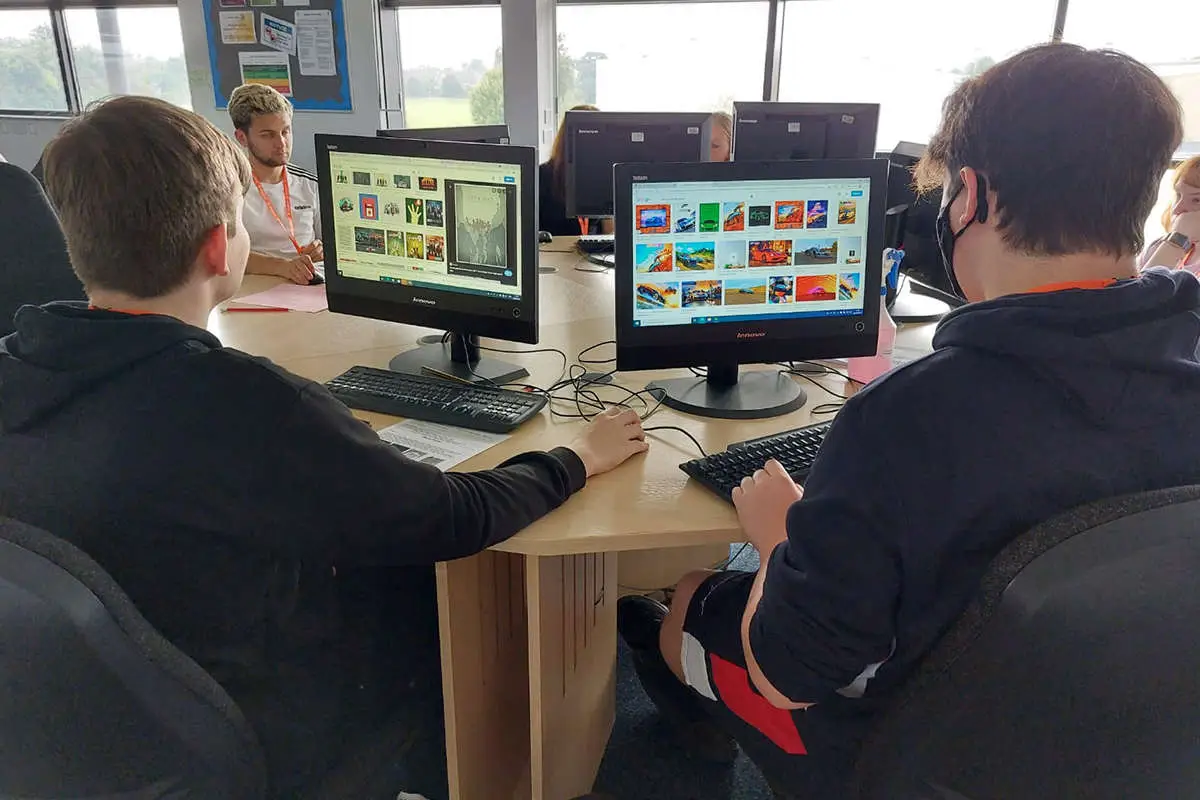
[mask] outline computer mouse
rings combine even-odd
[[[323,284],[325,280],[322,274],[318,272],[314,272],[313,276],[308,283],[310,286]]]
[[[550,232],[542,230],[538,230],[538,243],[543,244],[551,243],[554,240]]]

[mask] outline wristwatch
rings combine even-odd
[[[1179,232],[1171,232],[1165,237],[1164,242],[1175,246],[1184,251],[1190,250],[1194,243],[1189,237]]]

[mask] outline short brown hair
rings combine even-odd
[[[1052,256],[1091,251],[1122,257],[1141,251],[1145,222],[1155,205],[1162,177],[1182,137],[1182,107],[1165,83],[1146,66],[1123,54],[1109,50],[1089,50],[1069,43],[1034,46],[963,82],[945,101],[942,122],[915,174],[920,189],[940,187],[947,173],[954,179],[962,167],[972,167],[987,179],[987,186],[995,192],[999,230],[1009,248],[1035,255]]]
[[[119,291],[142,299],[163,296],[186,282],[206,232],[225,222],[232,237],[237,231],[237,199],[246,192],[252,179],[249,164],[237,146],[200,115],[152,97],[122,96],[94,104],[79,117],[67,123],[45,151],[44,172],[47,191],[58,210],[74,269],[85,287]]]
[[[235,88],[230,96],[227,109],[231,120],[236,129],[247,132],[256,116],[267,114],[282,114],[290,118],[292,114],[292,106],[285,97],[272,87],[261,84],[244,84]]]

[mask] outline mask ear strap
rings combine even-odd
[[[978,223],[986,223],[989,214],[988,193],[988,189],[986,179],[981,175],[976,174],[977,190],[977,208],[975,218]]]

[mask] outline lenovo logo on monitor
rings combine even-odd
[[[420,297],[413,297],[412,300],[413,303],[422,304],[432,306],[436,306],[437,304],[436,300]]]
[[[601,132],[597,129],[579,129],[578,132],[580,134],[598,134]]]
[[[767,334],[765,331],[743,331],[736,333],[735,338],[739,340],[744,340],[765,338]]]

